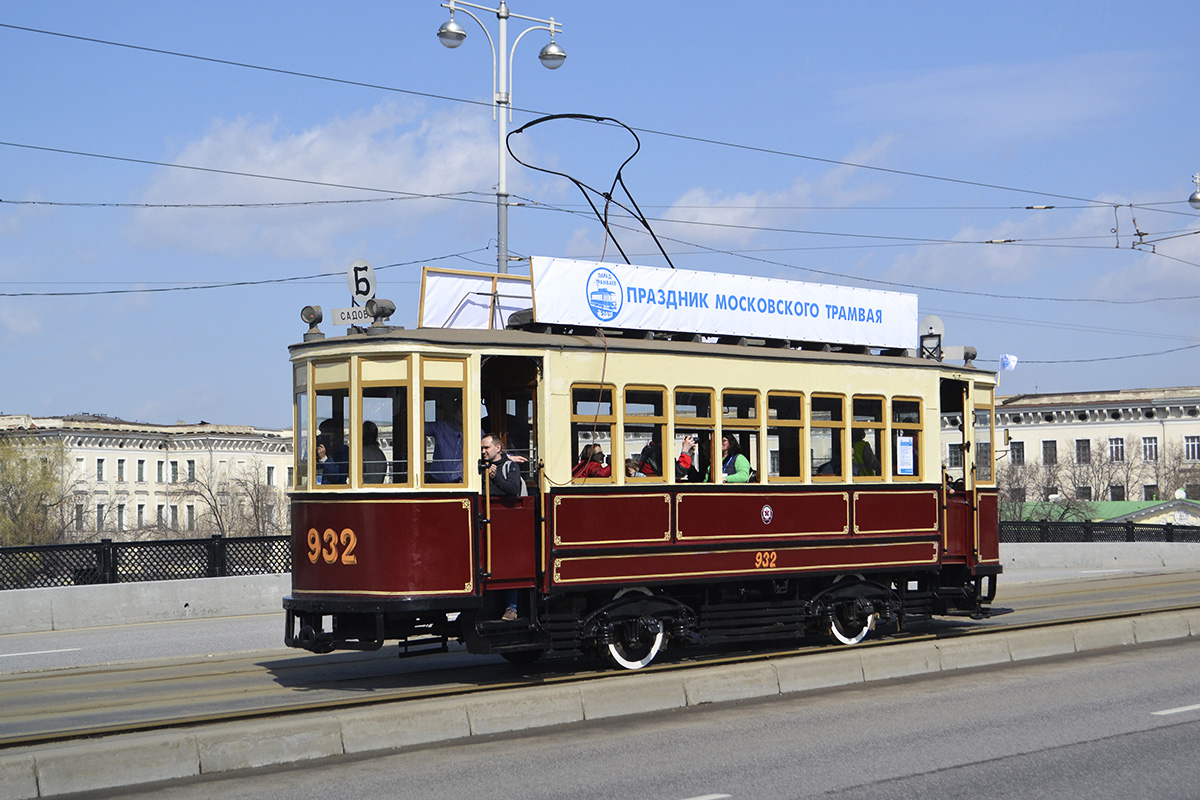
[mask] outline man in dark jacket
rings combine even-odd
[[[522,494],[521,490],[523,482],[519,466],[503,450],[502,440],[495,434],[487,434],[482,437],[481,444],[482,457],[487,464],[487,469],[490,491],[493,496],[518,496]]]

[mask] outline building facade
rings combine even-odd
[[[995,423],[1000,483],[1008,502],[1019,503],[1053,500],[1066,502],[1133,501],[1161,501],[1182,498],[1200,499],[1200,387],[1167,388],[1027,395],[998,397]]]
[[[62,459],[61,538],[70,541],[152,538],[166,536],[244,535],[280,533],[287,530],[286,487],[291,484],[293,463],[291,431],[205,423],[162,425],[126,421],[101,415],[80,414],[60,417],[33,417],[26,415],[0,415],[0,435],[13,443],[44,445]]]

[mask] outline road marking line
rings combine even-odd
[[[710,794],[708,795],[701,796],[685,799],[688,800],[725,800],[734,796],[726,794]]]
[[[17,653],[0,654],[0,658],[5,657],[30,656],[34,655],[51,654],[55,653],[72,652],[81,650],[83,648],[66,648],[64,649],[59,649],[40,651],[36,651]]]
[[[1200,704],[1196,704],[1192,705],[1186,706],[1152,712],[1152,715],[1167,715],[1192,711],[1200,710]]]

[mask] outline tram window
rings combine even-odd
[[[713,409],[714,392],[710,389],[677,389],[674,394],[674,451],[676,460],[675,479],[682,482],[696,482],[713,481],[714,476],[710,467],[714,460],[714,437],[715,421]]]
[[[409,483],[409,468],[408,451],[409,435],[408,388],[404,386],[389,387],[367,387],[363,389],[362,400],[363,437],[362,442],[362,479],[364,485],[405,484]]]
[[[798,479],[802,478],[803,394],[769,393],[767,401],[767,437],[769,457],[768,480],[785,479]]]
[[[852,473],[855,478],[870,479],[879,479],[882,475],[882,465],[886,460],[884,449],[884,434],[883,397],[855,396],[852,401],[852,444],[851,459]]]
[[[811,399],[810,422],[810,465],[812,479],[816,481],[834,481],[843,479],[843,457],[845,429],[844,412],[844,398],[840,396],[820,395],[813,395]]]
[[[665,465],[663,447],[665,427],[665,390],[660,388],[630,387],[624,391],[624,416],[623,441],[625,452],[637,462],[637,475],[627,477],[653,479],[659,481],[665,480]]]
[[[463,390],[459,387],[426,386],[423,390],[423,404],[424,482],[436,484],[462,484],[464,479],[465,444],[463,433]]]
[[[990,484],[994,482],[993,451],[994,428],[993,423],[993,389],[989,386],[976,384],[974,393],[975,401],[974,417],[975,463],[975,482],[983,484]]]
[[[307,475],[309,442],[307,385],[296,386],[294,430],[296,434],[294,467],[292,475],[295,482],[294,487],[300,489],[306,488],[308,484],[308,473]]]
[[[899,480],[920,478],[920,467],[922,426],[921,413],[921,402],[917,400],[894,399],[892,403],[892,426],[891,469],[893,477]]]
[[[316,482],[322,485],[347,485],[349,474],[349,418],[350,406],[348,389],[318,389],[315,394],[317,427],[314,462]]]
[[[749,463],[750,471],[748,482],[755,483],[759,481],[759,435],[757,430],[727,427],[722,430],[722,440],[729,439],[731,447],[736,447],[738,453],[746,458]],[[720,459],[720,482],[729,482],[729,476],[736,473],[736,454],[724,451],[724,441],[722,441],[722,451]]]
[[[614,466],[611,461],[620,456],[612,450],[613,441],[612,433],[615,422],[613,402],[613,386],[577,385],[572,387],[571,430],[573,456],[579,456],[587,445],[598,445],[608,454],[609,466]],[[574,478],[573,482],[611,482],[622,469],[611,469],[608,477]]]
[[[722,397],[722,411],[723,425],[757,425],[758,419],[758,397],[756,393],[723,392]]]

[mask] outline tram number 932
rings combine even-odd
[[[357,537],[353,530],[348,528],[341,531],[340,535],[332,529],[326,529],[322,534],[314,528],[310,528],[307,535],[307,541],[309,549],[308,556],[311,563],[316,564],[318,559],[322,559],[328,564],[334,564],[339,562],[345,565],[357,565],[357,558],[354,552],[357,545]]]
[[[770,569],[776,567],[777,555],[776,551],[758,551],[755,553],[754,564],[755,568]]]

